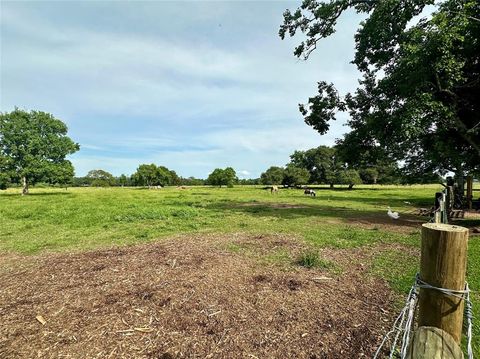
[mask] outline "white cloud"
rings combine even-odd
[[[284,3],[250,3],[248,7],[238,3],[190,3],[187,10],[183,4],[93,2],[50,5],[2,3],[1,28],[1,91],[0,110],[7,111],[17,106],[51,112],[69,124],[71,136],[81,144],[82,150],[72,158],[79,175],[97,166],[116,173],[130,173],[141,163],[153,162],[169,166],[183,175],[203,176],[216,167],[248,168],[249,175],[256,176],[271,164],[284,165],[292,151],[332,143],[347,129],[342,127],[345,117],[333,125],[328,135],[321,137],[303,122],[296,106],[316,93],[316,80],[334,81],[342,92],[355,88],[357,74],[353,66],[347,63],[353,55],[352,31],[355,27],[350,18],[340,23],[341,30],[335,39],[326,39],[308,62],[297,61],[292,54],[293,45],[300,39],[281,41],[276,34],[284,7],[292,7]]]

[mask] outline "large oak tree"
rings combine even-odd
[[[332,83],[318,82],[318,94],[310,98],[308,103],[299,106],[306,122],[323,135],[327,132],[331,121],[335,119],[337,112],[349,112],[351,132],[337,142],[351,155],[350,162],[371,162],[387,158],[401,162],[406,172],[415,175],[425,173],[453,171],[461,178],[467,172],[478,171],[480,164],[480,4],[477,0],[445,0],[435,4],[436,10],[429,18],[415,19],[429,5],[433,5],[433,0],[334,0],[326,1],[304,0],[300,7],[293,12],[287,10],[279,32],[281,39],[302,32],[305,38],[293,52],[297,57],[307,59],[315,50],[318,42],[334,33],[337,21],[347,10],[352,9],[366,16],[355,36],[356,53],[353,62],[362,74],[359,86],[354,93],[340,94]]]
[[[16,109],[9,113],[0,113],[0,169],[1,177],[7,177],[12,181],[21,181],[23,187],[22,194],[27,194],[29,185],[41,180],[54,183],[59,182],[64,183],[69,180],[65,177],[73,177],[73,166],[65,157],[79,150],[79,145],[71,140],[67,135],[67,126],[60,120],[48,113],[37,111],[27,111]]]

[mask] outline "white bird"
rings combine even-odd
[[[387,215],[391,218],[395,220],[399,219],[399,215],[398,212],[392,212],[390,207],[388,207],[388,210]]]

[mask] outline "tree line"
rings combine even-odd
[[[210,174],[207,179],[196,178],[192,176],[187,178],[178,176],[176,172],[164,166],[158,166],[154,164],[141,164],[133,174],[129,176],[124,174],[117,177],[106,171],[99,169],[89,171],[87,175],[83,177],[73,177],[71,185],[77,187],[83,187],[90,186],[94,187],[125,186],[138,186],[152,188],[171,186],[189,186],[208,185],[222,187],[222,186],[231,187],[238,184],[243,185],[259,184],[261,182],[257,179],[239,179],[235,171],[231,166],[224,169],[218,168],[214,169]]]
[[[123,174],[117,177],[102,169],[91,170],[85,177],[74,177],[74,168],[66,156],[77,151],[81,147],[67,136],[67,128],[65,124],[48,113],[15,109],[13,112],[0,114],[0,190],[12,185],[21,185],[23,195],[28,193],[29,186],[39,184],[67,187],[72,186],[92,186],[96,187],[119,186],[139,186],[150,187],[207,185],[231,187],[235,185],[281,185],[290,186],[314,184],[326,184],[333,188],[337,184],[347,185],[351,188],[357,184],[382,184],[429,183],[442,181],[437,172],[424,170],[419,177],[415,177],[398,166],[398,162],[387,156],[376,155],[376,161],[362,162],[351,161],[350,150],[343,145],[321,146],[303,151],[296,151],[290,155],[290,162],[283,167],[273,166],[261,174],[260,178],[250,179],[239,179],[233,167],[215,168],[206,179],[191,177],[185,178],[180,176],[173,170],[161,165],[151,164],[141,164],[131,176]]]
[[[414,177],[399,167],[397,162],[385,158],[367,167],[353,165],[348,163],[348,154],[344,152],[340,146],[321,146],[303,151],[299,150],[290,155],[290,161],[284,166],[272,166],[263,172],[259,178],[247,179],[239,179],[231,166],[224,169],[217,168],[211,172],[207,179],[203,179],[191,177],[185,178],[178,176],[176,172],[165,167],[152,164],[141,164],[131,176],[122,175],[117,178],[105,171],[99,170],[90,171],[86,177],[78,177],[74,179],[74,186],[143,186],[148,187],[180,185],[190,186],[199,185],[225,186],[230,187],[237,185],[281,185],[289,187],[307,185],[328,185],[331,189],[336,185],[347,185],[350,189],[359,184],[390,184],[437,183],[442,181],[442,177],[435,172],[425,173],[421,176]]]
[[[337,184],[346,185],[351,189],[357,184],[398,184],[421,183],[437,183],[443,180],[436,172],[424,173],[423,176],[416,178],[412,177],[410,173],[406,173],[398,166],[397,162],[385,158],[367,166],[349,164],[349,156],[338,146],[321,146],[304,151],[295,151],[290,157],[290,162],[284,167],[272,166],[263,173],[260,178],[261,183],[267,185],[283,185],[288,186],[314,184],[324,184],[332,188]]]

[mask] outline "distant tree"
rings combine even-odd
[[[163,166],[158,166],[157,169],[157,185],[161,185],[163,187],[171,184],[172,180],[172,174],[170,170],[167,167]]]
[[[93,170],[89,171],[86,177],[90,180],[91,186],[98,187],[106,187],[111,186],[115,184],[115,180],[113,176],[113,175],[106,171],[99,169],[95,170]]]
[[[238,181],[235,170],[230,167],[223,169],[217,168],[209,175],[206,182],[210,185],[217,186],[221,187],[223,185],[231,187]]]
[[[177,186],[182,184],[182,179],[177,174],[174,170],[170,170],[170,180],[169,185],[172,185]]]
[[[282,184],[283,182],[285,169],[281,167],[273,166],[269,167],[264,173],[261,174],[261,178],[260,179],[262,184],[267,185],[275,185]]]
[[[210,173],[206,181],[208,185],[217,186],[221,187],[223,183],[223,169],[217,168]]]
[[[66,190],[68,186],[72,186],[73,184],[74,172],[74,168],[70,161],[65,161],[68,162],[61,166],[55,166],[49,171],[49,175],[45,178],[46,182],[55,185],[64,186]]]
[[[421,173],[417,173],[408,171],[403,171],[400,179],[400,183],[405,184],[424,184],[443,183],[443,178],[439,174],[435,172],[425,173],[426,172]]]
[[[306,169],[294,166],[295,165],[287,165],[284,172],[284,177],[282,183],[284,185],[292,186],[297,185],[301,185],[308,184],[310,176],[310,173]]]
[[[228,187],[232,187],[237,183],[238,179],[236,172],[232,167],[228,167],[224,169],[224,178],[225,182]]]
[[[335,147],[322,146],[305,151],[296,151],[291,156],[291,165],[308,170],[310,176],[309,183],[322,183],[329,184],[332,189],[334,185],[338,180],[338,172],[344,168],[344,164],[339,158]]]
[[[83,187],[90,186],[91,184],[91,180],[85,176],[83,177],[75,177],[74,176],[72,185],[75,187]]]
[[[361,179],[363,183],[368,184],[377,184],[378,179],[379,175],[378,170],[375,168],[364,168],[359,170],[359,174]]]
[[[261,183],[259,178],[253,178],[251,179],[239,179],[238,184],[243,185],[257,185]],[[277,182],[280,183],[282,182]]]
[[[143,164],[138,167],[136,171],[132,177],[134,178],[136,185],[152,187],[153,186],[160,185],[159,175],[157,166],[154,164]]]
[[[20,180],[23,186],[22,195],[28,194],[29,186],[46,177],[53,178],[55,174],[68,174],[72,164],[65,157],[79,150],[79,145],[71,140],[67,135],[67,126],[61,121],[47,113],[39,111],[27,111],[16,109],[9,113],[0,113],[0,160],[3,171],[8,174],[11,179],[16,181]]]
[[[129,178],[124,174],[123,174],[119,176],[117,180],[118,185],[122,187],[130,185],[129,184]]]
[[[356,170],[352,169],[343,169],[339,171],[338,172],[337,177],[337,181],[335,181],[339,184],[347,184],[349,187],[349,189],[352,189],[355,184],[360,184],[363,182],[362,181],[359,174]]]
[[[187,178],[182,178],[180,179],[181,183],[180,183],[181,185],[194,186],[203,185],[205,184],[205,180],[196,178],[192,176]]]
[[[138,167],[136,172],[132,175],[131,180],[135,185],[152,187],[153,186],[160,186],[177,185],[181,183],[181,179],[178,176],[175,171],[171,170],[164,166],[157,166],[154,164],[143,164]]]
[[[0,190],[6,190],[8,187],[9,181],[10,183],[10,178],[5,174],[4,173],[0,173]]]

